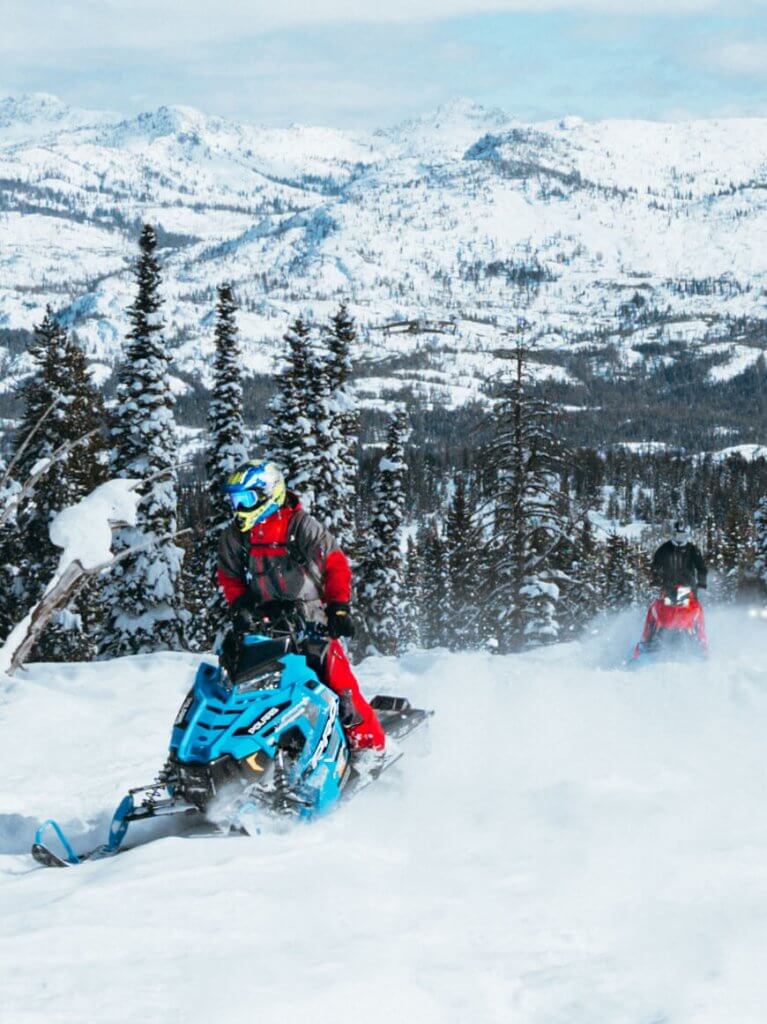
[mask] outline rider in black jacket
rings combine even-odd
[[[662,587],[685,586],[695,591],[707,588],[707,567],[700,550],[692,541],[689,530],[682,520],[677,519],[671,525],[671,538],[658,548],[653,559],[651,574],[653,583]]]

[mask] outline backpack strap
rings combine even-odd
[[[252,580],[252,576],[249,565],[250,561],[250,531],[249,531],[241,537],[241,550],[243,569],[243,575],[249,587]]]
[[[321,597],[324,590],[324,583],[316,567],[301,549],[297,540],[299,530],[302,523],[309,514],[299,508],[291,518],[286,539],[286,547],[290,556],[299,566],[305,570],[314,583]]]

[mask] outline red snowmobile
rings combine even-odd
[[[693,589],[688,586],[675,585],[665,587],[657,599],[649,607],[642,636],[632,652],[632,663],[648,655],[663,653],[680,656],[692,654],[702,658],[708,655],[708,641],[703,610]]]

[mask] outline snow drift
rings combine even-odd
[[[614,620],[593,639],[512,657],[434,652],[364,662],[361,675],[368,691],[400,692],[436,710],[426,749],[420,740],[391,776],[327,819],[307,827],[250,838],[200,840],[166,837],[113,859],[63,871],[36,869],[27,851],[36,823],[53,812],[81,839],[95,838],[125,787],[149,781],[162,761],[173,716],[200,659],[187,655],[157,655],[84,666],[36,666],[0,691],[4,770],[0,787],[0,988],[4,1019],[16,1022],[189,1022],[275,1016],[328,1022],[353,1016],[368,1022],[497,1022],[521,1024],[745,1024],[762,1020],[767,994],[761,955],[767,944],[767,790],[764,767],[767,720],[767,623],[728,612],[710,616],[713,655],[709,663],[626,672],[616,664],[641,625],[641,613]]]

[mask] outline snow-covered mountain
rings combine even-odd
[[[228,121],[185,107],[166,107],[131,118],[72,110],[50,96],[34,95],[0,102],[0,328],[30,328],[50,301],[78,331],[103,380],[119,356],[132,287],[129,270],[140,220],[159,224],[165,251],[167,314],[179,375],[206,381],[215,285],[233,280],[241,303],[247,365],[253,374],[271,370],[288,317],[299,310],[324,319],[345,296],[364,329],[360,394],[375,397],[403,389],[450,405],[476,399],[504,364],[496,354],[521,315],[541,337],[538,374],[562,381],[579,379],[567,360],[580,351],[611,360],[612,373],[672,363],[680,347],[711,357],[710,381],[725,381],[753,365],[762,350],[763,280],[767,271],[767,120],[727,120],[684,123],[562,121],[531,125],[461,100],[426,117],[368,135],[304,126],[273,130]],[[3,366],[6,389],[25,371],[25,357],[6,352]],[[394,321],[412,321],[408,329],[382,330]]]

